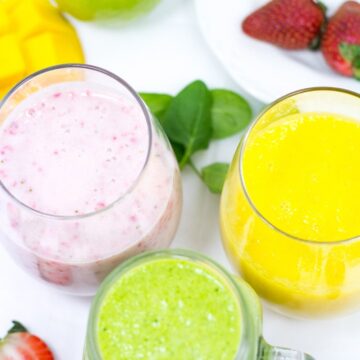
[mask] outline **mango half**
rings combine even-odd
[[[0,0],[0,98],[5,95],[8,90],[24,77],[34,72],[49,66],[64,63],[84,63],[84,57],[80,42],[75,30],[59,11],[46,0]]]

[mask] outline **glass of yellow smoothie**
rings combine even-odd
[[[303,317],[323,316],[353,311],[360,307],[360,109],[360,95],[336,88],[312,88],[293,93],[278,100],[266,108],[253,124],[241,142],[235,155],[222,193],[220,217],[223,242],[229,257],[244,278],[274,309],[287,314]]]

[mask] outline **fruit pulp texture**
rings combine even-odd
[[[99,312],[97,322],[98,342],[102,360],[118,359],[181,359],[234,360],[240,344],[241,322],[239,303],[232,290],[222,277],[206,266],[192,261],[179,259],[159,259],[136,266],[118,278],[104,297]]]
[[[34,72],[53,65],[65,63],[80,63],[84,62],[84,57],[78,37],[73,27],[48,0],[0,0],[0,49],[7,49],[0,52],[0,98],[13,86],[23,78],[28,75]]]
[[[242,171],[247,193],[257,210],[271,224],[285,233],[278,232],[257,215],[246,198],[239,176],[239,149],[236,154],[223,193],[221,211],[221,226],[225,246],[233,262],[258,293],[283,310],[305,315],[310,313],[314,315],[351,309],[360,299],[360,289],[358,279],[360,275],[360,241],[345,243],[339,241],[360,235],[360,225],[357,219],[360,209],[360,124],[353,119],[326,113],[298,113],[294,113],[277,117],[272,123],[266,118],[263,126],[255,127],[249,136],[243,153]],[[306,240],[313,242],[295,240],[286,234]]]
[[[145,118],[139,105],[124,95],[114,95],[110,89],[86,82],[69,82],[51,86],[31,95],[12,111],[1,128],[0,141],[0,179],[11,194],[27,206],[43,213],[59,216],[79,216],[99,212],[88,217],[63,220],[51,219],[32,213],[13,201],[8,201],[2,212],[2,218],[8,231],[8,237],[21,247],[36,255],[35,266],[41,277],[56,283],[66,285],[76,282],[97,283],[121,258],[140,251],[167,246],[176,228],[181,204],[177,166],[171,151],[162,135]],[[150,142],[150,130],[152,126],[152,138]]]

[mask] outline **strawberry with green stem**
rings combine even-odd
[[[325,7],[320,2],[316,2],[312,0],[272,0],[252,13],[243,21],[242,26],[243,31],[248,35],[258,40],[264,41],[285,49],[295,50],[309,48],[317,48],[319,45],[319,40],[326,20],[325,15]]]
[[[342,5],[329,21],[323,37],[321,49],[324,56],[329,66],[339,73],[346,76],[351,76],[360,80],[360,4],[354,1],[347,1]]]
[[[16,321],[13,321],[13,326],[8,332],[5,338],[0,340],[0,360],[53,360],[54,358],[52,353],[46,344],[38,337],[34,335],[29,333],[25,327],[20,323]]]

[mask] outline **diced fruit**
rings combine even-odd
[[[7,14],[4,10],[0,8],[0,35],[8,32],[9,30],[10,32],[10,22]]]
[[[10,329],[8,333],[4,339],[0,340],[0,360],[53,360],[54,356],[46,344],[38,337],[34,335],[30,334],[24,326],[18,322],[14,321],[14,326]]]
[[[329,66],[341,74],[347,76],[352,76],[360,80],[360,4],[354,1],[348,1],[343,4],[329,21],[326,31],[324,34],[322,42],[322,52]]]
[[[84,58],[80,43],[75,31],[71,25],[51,3],[47,0],[0,0],[0,49],[7,49],[0,52],[0,99],[13,86],[24,77],[37,70],[53,65],[64,63],[84,63]]]
[[[63,32],[69,30],[69,24],[65,21],[60,12],[57,11],[48,3],[35,0],[22,0],[20,3],[12,13],[12,19],[17,29],[17,34],[21,39],[25,39],[43,32],[45,30],[55,32]]]
[[[29,40],[25,42],[25,54],[29,70],[32,72],[39,70],[45,67],[59,63],[68,63],[72,62],[72,59],[77,57],[77,54],[81,53],[81,47],[75,36],[69,39],[68,34],[60,34],[48,32],[49,33],[42,33],[29,39]],[[44,48],[48,50],[45,52],[40,51]]]
[[[25,75],[26,71],[26,67],[22,52],[18,42],[14,34],[4,35],[5,36],[0,37],[0,49],[4,49],[0,53],[0,84],[14,83],[18,81]]]
[[[275,45],[287,49],[304,49],[318,43],[317,39],[319,38],[322,27],[325,21],[324,8],[312,0],[272,0],[251,14],[243,21],[242,26],[243,31],[248,35],[252,37]]]

